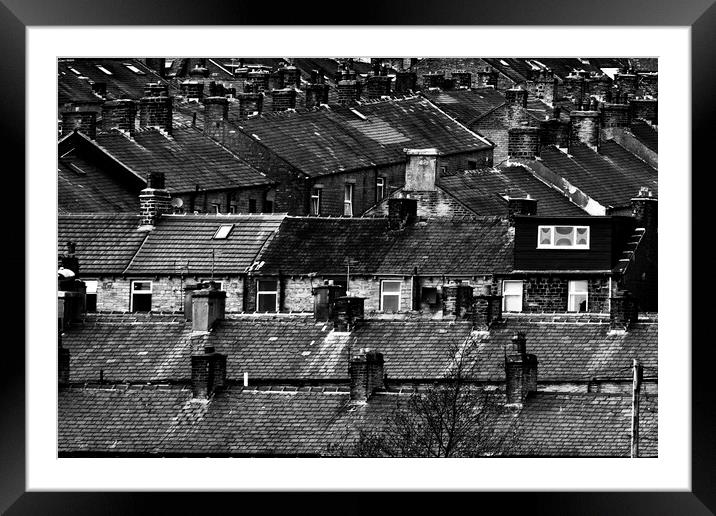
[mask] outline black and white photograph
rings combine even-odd
[[[527,44],[521,57],[57,57],[57,453],[59,458],[605,458],[654,459],[659,457],[658,119],[659,59],[655,57],[547,57],[531,54]]]

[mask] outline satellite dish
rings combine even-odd
[[[184,204],[182,199],[180,198],[176,197],[171,200],[171,206],[178,208],[181,208],[183,205]]]

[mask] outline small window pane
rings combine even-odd
[[[259,294],[258,299],[258,312],[272,312],[276,311],[276,302],[277,298],[276,294]]]
[[[504,296],[504,310],[510,312],[522,312],[522,300],[521,296]]]
[[[146,312],[151,311],[151,302],[152,296],[149,294],[133,294],[132,307],[133,311]]]
[[[133,282],[133,290],[136,291],[144,291],[151,292],[151,282]]]
[[[400,308],[399,306],[400,300],[400,295],[389,295],[387,294],[383,296],[383,311],[388,312],[398,312]]]
[[[549,227],[544,227],[540,228],[540,244],[546,245],[550,245],[551,243],[551,228]]]
[[[503,294],[506,295],[517,295],[517,294],[521,295],[522,291],[522,281],[504,281],[504,290]]]
[[[383,284],[383,291],[386,292],[400,292],[401,282],[399,281],[384,281]]]
[[[277,280],[259,280],[258,283],[258,291],[276,291],[277,284]]]

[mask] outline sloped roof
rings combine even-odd
[[[584,144],[575,144],[568,155],[553,146],[544,147],[541,151],[540,158],[544,165],[565,179],[604,206],[621,206],[629,203],[630,199],[638,193],[641,187],[649,187],[658,197],[658,179],[652,168],[645,164],[638,168],[623,168],[616,162],[612,161],[592,150]]]
[[[491,145],[447,116],[425,99],[418,97],[367,103],[350,108],[337,105],[314,111],[285,112],[242,121],[235,125],[309,176],[317,176],[385,164],[398,163],[405,161],[404,148],[435,148],[446,154],[488,149]]]
[[[633,358],[643,363],[645,378],[658,378],[658,326],[657,322],[639,321],[626,333],[610,332],[608,322],[581,317],[564,317],[509,315],[503,324],[493,325],[489,332],[473,332],[471,322],[421,318],[406,320],[367,319],[351,334],[334,333],[328,323],[316,323],[310,315],[286,316],[232,315],[218,324],[208,336],[192,336],[191,323],[185,322],[183,315],[137,314],[97,314],[87,316],[85,323],[67,330],[62,344],[70,351],[70,382],[98,381],[100,368],[107,382],[152,382],[188,380],[191,374],[190,355],[208,344],[227,356],[227,379],[240,381],[247,372],[251,381],[314,381],[347,382],[349,350],[367,346],[384,354],[386,374],[391,381],[433,380],[442,378],[453,358],[451,353],[468,345],[476,346],[472,363],[466,363],[466,377],[477,381],[504,382],[504,349],[511,349],[511,337],[518,331],[526,332],[528,352],[537,355],[539,363],[538,381],[586,383],[592,379],[629,381]]]
[[[547,216],[562,216],[585,215],[584,211],[572,202],[559,191],[548,186],[522,167],[508,165],[504,165],[497,168],[483,168],[475,170],[468,170],[440,176],[440,188],[445,190],[479,215],[492,216],[505,216],[507,212],[507,202],[503,195],[509,195],[515,197],[522,197],[528,194],[533,198],[538,200],[537,214]]]
[[[122,274],[146,237],[146,233],[136,231],[139,224],[139,216],[134,214],[117,213],[115,214],[84,214],[80,215],[62,214],[58,215],[58,252],[64,252],[66,242],[71,241],[77,244],[76,248],[80,262],[80,273],[115,274]]]
[[[393,412],[406,405],[398,405],[400,400],[407,401],[408,395],[376,394],[366,404],[352,404],[347,392],[312,388],[289,390],[264,390],[234,386],[214,395],[210,401],[192,399],[191,390],[185,387],[112,386],[60,389],[58,407],[58,450],[60,454],[162,455],[309,456],[330,455],[330,445],[343,445],[348,454],[362,427],[379,431]],[[502,452],[506,455],[559,456],[630,456],[631,401],[629,396],[602,394],[561,394],[539,393],[530,397],[524,407],[517,411],[503,410],[494,422],[499,431],[514,422],[517,433],[512,448]],[[640,456],[657,456],[657,397],[642,395],[640,416]]]
[[[70,70],[58,69],[58,105],[61,106],[68,103],[97,104],[98,106],[103,102],[102,98],[93,93],[89,84],[86,79],[82,79]]]
[[[607,140],[601,144],[600,151],[601,155],[616,167],[628,173],[631,173],[638,177],[642,177],[652,175],[655,179],[658,174],[657,170],[653,168],[642,160],[624,148],[613,140]]]
[[[127,178],[121,178],[115,177],[102,167],[97,167],[91,162],[78,155],[67,155],[58,160],[58,213],[123,212],[136,213],[139,207],[138,195],[143,186],[139,180],[132,181]]]
[[[284,216],[280,215],[235,215],[217,216],[195,215],[168,215],[161,218],[159,222],[149,234],[126,270],[127,274],[158,274],[182,270],[192,273],[209,273],[213,270],[216,274],[234,274],[243,273],[246,267],[251,265],[260,251],[277,230]],[[222,225],[234,225],[226,239],[213,239],[214,235]]]
[[[629,129],[639,141],[652,151],[658,152],[658,133],[656,129],[648,123],[641,120],[634,120],[630,125]]]
[[[170,136],[156,129],[149,129],[137,132],[132,139],[116,131],[98,134],[95,141],[98,146],[125,166],[144,178],[149,171],[165,173],[166,185],[170,192],[193,192],[198,184],[200,190],[225,189],[265,185],[272,184],[266,176],[243,161],[195,128],[175,128]]]
[[[86,95],[82,91],[91,92],[91,83],[106,83],[106,99],[137,99],[143,97],[146,83],[153,82],[167,82],[138,59],[130,58],[76,58],[74,59],[61,59],[58,63],[58,80],[61,92],[66,87],[72,91],[72,100],[77,95]],[[81,85],[74,78],[84,81],[82,89],[77,87]],[[127,64],[137,69],[137,72],[131,70]],[[105,73],[102,68],[110,73]],[[73,69],[80,73],[75,73]],[[62,86],[64,82],[67,86]]]
[[[421,92],[424,96],[447,113],[466,125],[469,125],[501,105],[505,104],[505,99],[503,95],[493,88],[486,88],[482,89],[434,91]]]

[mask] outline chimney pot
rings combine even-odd
[[[165,177],[163,172],[149,172],[147,179],[147,187],[141,191],[139,196],[140,204],[140,215],[141,217],[140,226],[151,227],[155,225],[159,217],[163,214],[171,213],[171,197],[168,191],[165,187]]]
[[[350,388],[350,401],[366,402],[376,390],[384,388],[384,359],[382,354],[376,351],[363,348],[351,356],[349,366]]]
[[[510,354],[506,354],[505,361],[506,385],[506,394],[507,404],[512,405],[521,406],[529,394],[537,391],[537,384],[538,362],[536,355],[526,353],[526,339],[524,333],[518,332],[512,339],[513,350]]]
[[[334,306],[337,298],[346,296],[346,288],[342,285],[334,285],[332,280],[328,280],[313,289],[314,301],[314,315],[316,321],[332,321],[334,318]]]

